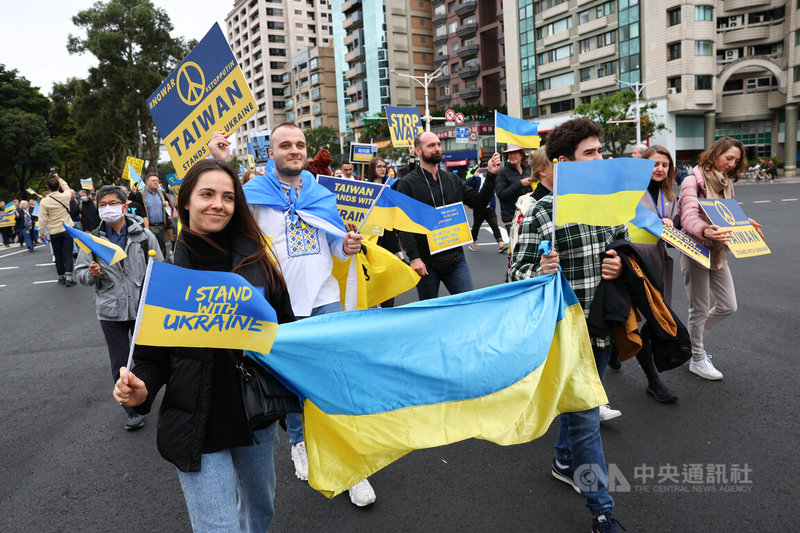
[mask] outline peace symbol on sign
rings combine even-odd
[[[195,62],[186,62],[181,67],[177,75],[177,88],[179,96],[184,103],[190,106],[193,106],[199,103],[203,97],[205,92],[205,81],[202,69]]]
[[[730,226],[734,226],[736,221],[735,217],[731,211],[721,202],[716,202],[715,207],[717,211]]]

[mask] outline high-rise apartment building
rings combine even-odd
[[[286,121],[293,122],[304,130],[327,125],[338,131],[336,81],[336,76],[334,68],[334,50],[332,46],[327,47],[311,47],[302,49],[292,55],[289,70],[284,74],[286,83],[285,100]]]
[[[339,120],[341,131],[351,131],[364,125],[363,117],[376,115],[387,105],[424,106],[424,90],[412,80],[393,73],[420,76],[433,71],[431,9],[430,0],[401,1],[397,0],[334,0],[332,4],[335,54],[337,62],[339,105]]]
[[[787,173],[793,173],[797,156],[798,117],[797,106],[800,95],[800,10],[791,2],[763,0],[665,0],[661,2],[643,2],[639,0],[504,0],[508,107],[511,115],[547,120],[554,115],[566,116],[575,106],[628,86],[624,83],[645,83],[643,99],[657,104],[657,111],[670,131],[656,139],[674,152],[679,160],[693,161],[705,147],[725,134],[743,141],[749,158],[774,154],[786,162]]]
[[[440,107],[477,103],[492,107],[497,107],[505,104],[505,62],[502,0],[433,0],[433,11],[435,64],[442,67],[442,75],[437,78],[438,94],[436,102]]]
[[[249,121],[236,130],[235,137],[239,157],[246,155],[246,142],[251,131],[268,129],[286,120],[285,98],[291,89],[286,84],[285,72],[291,69],[290,60],[293,54],[307,47],[331,47],[333,38],[330,5],[326,0],[236,0],[232,9],[226,18],[228,41],[256,98],[259,110]],[[325,68],[333,69],[332,63]]]

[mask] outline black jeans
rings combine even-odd
[[[57,272],[59,276],[64,276],[65,274],[72,275],[73,265],[73,240],[66,232],[50,235]]]
[[[473,225],[471,231],[473,241],[477,241],[478,234],[481,226],[484,220],[487,221],[491,228],[495,239],[499,243],[502,239],[501,233],[499,229],[496,212],[487,208],[477,208],[473,210]]]
[[[110,359],[113,382],[116,383],[120,376],[120,367],[126,366],[129,355],[130,345],[130,338],[133,333],[135,321],[116,321],[100,320],[101,327],[107,344]],[[137,414],[132,408],[122,406],[129,415]]]

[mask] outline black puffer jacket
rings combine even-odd
[[[134,354],[133,373],[145,382],[148,390],[148,401],[135,409],[142,414],[149,412],[154,398],[162,386],[166,385],[158,420],[157,443],[160,454],[180,470],[186,472],[201,471],[201,455],[236,446],[252,445],[251,433],[248,428],[241,396],[241,391],[231,353],[241,357],[242,351],[205,348],[168,348],[137,345]],[[295,321],[286,287],[276,288],[267,287],[266,275],[260,265],[247,265],[237,272],[256,288],[266,287],[265,298],[276,311],[279,323]],[[237,235],[230,234],[231,265],[238,265],[260,245]],[[180,239],[173,259],[177,266],[192,268],[194,258]]]
[[[521,180],[531,176],[531,171],[529,167],[523,166],[521,175],[513,165],[506,163],[502,169],[498,172],[495,188],[496,195],[500,201],[501,211],[501,219],[504,224],[509,223],[513,220],[516,208],[515,205],[517,199],[524,194],[530,193],[534,190],[531,185],[525,186],[521,185]]]

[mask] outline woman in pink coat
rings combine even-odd
[[[726,258],[727,244],[731,237],[729,233],[710,223],[698,203],[697,198],[725,199],[734,197],[733,184],[748,167],[742,142],[729,137],[723,137],[715,142],[710,148],[701,154],[698,164],[682,183],[679,201],[680,218],[683,232],[710,250],[711,254],[711,266],[707,269],[682,254],[680,259],[685,288],[689,302],[689,315],[688,326],[692,347],[692,359],[689,366],[690,371],[705,379],[720,380],[723,376],[711,362],[711,356],[704,350],[704,334],[737,310],[737,304],[733,280]],[[710,308],[710,298],[713,294],[715,306]],[[760,233],[760,225],[750,220]]]

